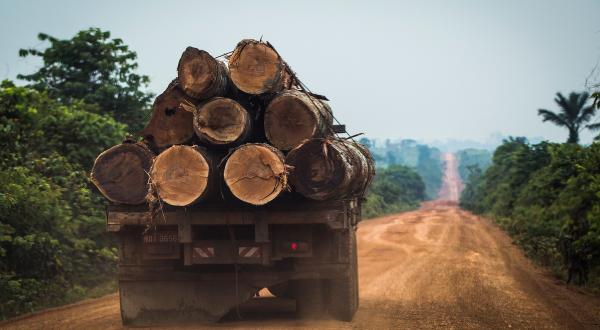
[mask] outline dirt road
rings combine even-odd
[[[512,243],[506,235],[486,220],[459,209],[455,203],[461,189],[453,155],[445,155],[448,164],[444,187],[438,201],[427,203],[419,210],[362,222],[359,229],[359,262],[361,305],[352,324],[330,320],[297,320],[293,317],[294,301],[267,297],[252,300],[240,310],[244,320],[238,320],[233,316],[209,328],[358,328],[363,329],[450,328],[461,329],[484,328],[570,328],[575,329],[600,328],[600,299],[563,284],[531,264]],[[103,298],[41,313],[0,325],[10,329],[41,328],[121,329],[118,298],[115,294]],[[198,329],[197,325],[177,328]]]

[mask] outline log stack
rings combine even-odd
[[[140,135],[143,141],[131,141],[112,147],[98,156],[91,174],[91,180],[109,201],[120,204],[140,204],[146,201],[158,201],[175,206],[185,206],[221,199],[234,199],[253,205],[265,205],[285,193],[318,201],[363,197],[375,172],[373,159],[366,148],[350,139],[336,136],[333,112],[324,97],[308,92],[285,61],[270,43],[256,40],[242,40],[226,58],[215,58],[206,51],[191,47],[185,49],[177,66],[177,76],[155,100],[151,118]]]

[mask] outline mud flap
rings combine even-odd
[[[203,323],[209,323],[216,322],[233,308],[252,297],[257,289],[244,283],[238,283],[237,298],[235,284],[229,281],[122,281],[119,283],[120,295],[121,316],[124,325],[144,326],[198,322]]]

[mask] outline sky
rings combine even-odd
[[[45,48],[36,37],[40,31],[60,38],[71,38],[78,30],[95,27],[111,31],[113,37],[122,38],[138,55],[139,73],[151,76],[150,92],[161,93],[175,75],[179,56],[188,45],[203,49],[216,56],[232,50],[240,39],[262,38],[271,42],[300,78],[311,90],[329,98],[336,117],[353,133],[364,133],[370,137],[385,139],[409,138],[427,141],[451,139],[487,140],[493,134],[540,137],[555,141],[567,140],[566,130],[541,122],[537,108],[557,109],[553,100],[556,92],[585,91],[586,79],[600,59],[600,0],[426,1],[167,1],[55,1],[1,0],[0,6],[0,79],[15,79],[17,74],[34,72],[41,64],[38,59],[17,57],[19,48]],[[582,133],[583,142],[589,142],[594,135]]]

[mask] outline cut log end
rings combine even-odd
[[[278,94],[268,106],[265,112],[264,124],[265,134],[270,143],[282,150],[289,150],[297,146],[302,142],[307,139],[324,137],[330,134],[333,119],[330,108],[325,103],[297,90],[289,90]]]
[[[214,98],[199,108],[194,117],[194,129],[198,137],[209,144],[214,145],[231,145],[237,142],[241,142],[250,132],[250,117],[246,110],[238,103],[233,100],[225,98]]]
[[[226,70],[221,63],[220,63],[205,51],[191,47],[187,47],[181,57],[178,66],[178,78],[180,82],[182,90],[191,97],[198,99],[204,99],[212,97],[224,91],[226,86]]]
[[[270,143],[279,149],[284,150],[289,150],[298,145],[304,140],[314,137],[318,124],[318,118],[316,113],[309,108],[300,100],[292,96],[284,95],[273,100],[269,105],[265,113],[265,134]]]
[[[157,97],[154,103],[152,116],[146,127],[140,134],[158,149],[166,148],[172,145],[185,143],[192,139],[194,135],[193,122],[193,113],[187,110],[184,105],[192,103],[191,99],[188,98],[179,87],[177,80],[174,80],[161,95]]]
[[[156,159],[152,167],[150,174],[152,183],[160,199],[169,204],[175,206],[184,206],[189,205],[200,199],[206,193],[210,175],[214,175],[211,171],[210,162],[204,153],[197,147],[176,145],[171,147],[160,154]]]
[[[134,205],[144,203],[148,188],[148,172],[152,163],[153,155],[146,147],[140,144],[128,143],[124,143],[113,147],[103,152],[96,159],[91,174],[91,180],[105,197],[114,203]]]
[[[286,161],[293,169],[290,178],[291,185],[297,192],[308,198],[319,200],[325,200],[337,198],[344,198],[358,196],[363,196],[375,172],[374,163],[368,151],[354,142],[332,139],[313,139],[305,142],[291,151],[287,156]]]
[[[250,94],[259,94],[269,92],[275,92],[281,89],[286,80],[285,65],[282,59],[272,47],[265,43],[254,40],[244,40],[237,45],[229,60],[229,67],[231,79],[238,89]]]
[[[267,145],[261,144],[246,144],[236,149],[228,158],[224,170],[224,176],[225,182],[231,192],[236,198],[253,205],[263,205],[271,201],[279,195],[285,188],[287,184],[287,175],[283,155],[277,150]]]

